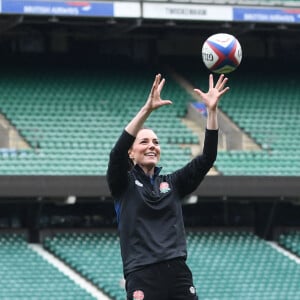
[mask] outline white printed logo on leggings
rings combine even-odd
[[[133,292],[133,300],[142,300],[144,299],[144,295],[143,291],[139,290],[137,290]]]
[[[189,289],[191,294],[196,294],[196,290],[194,286],[191,286]]]

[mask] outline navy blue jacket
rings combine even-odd
[[[185,232],[182,211],[182,199],[194,191],[199,185],[215,161],[217,153],[218,130],[206,130],[203,153],[192,160],[182,168],[170,174],[160,175],[161,168],[156,167],[154,177],[150,179],[137,164],[129,170],[128,151],[136,138],[124,131],[111,152],[107,173],[107,180],[111,193],[114,198],[117,216],[124,275],[150,264],[179,257],[187,258],[187,254]]]

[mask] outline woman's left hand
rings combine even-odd
[[[229,89],[229,87],[225,87],[226,84],[228,80],[229,79],[223,75],[225,74],[221,74],[215,86],[214,85],[214,81],[213,76],[211,73],[209,76],[209,88],[208,92],[205,93],[199,89],[194,89],[195,92],[199,95],[209,111],[210,109],[211,111],[216,110],[219,100]]]

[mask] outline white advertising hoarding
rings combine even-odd
[[[188,20],[201,20],[224,21],[232,21],[233,17],[233,11],[231,6],[202,5],[192,4],[179,4],[157,3],[143,3],[143,18],[155,19]]]
[[[140,18],[141,16],[141,6],[139,2],[114,2],[114,17],[123,17]]]

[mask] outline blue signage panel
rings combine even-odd
[[[114,10],[113,3],[107,2],[78,1],[49,1],[19,0],[2,0],[2,13],[19,14],[44,15],[76,16],[98,16],[109,17],[114,15]]]
[[[260,8],[251,8],[233,7],[233,20],[236,21],[262,22],[277,23],[300,23],[300,9],[279,9],[281,8],[276,9]]]

